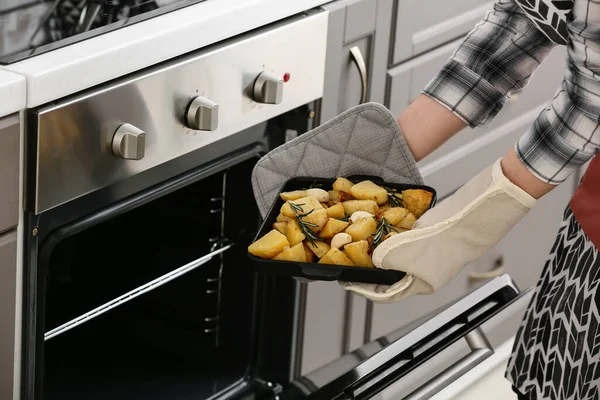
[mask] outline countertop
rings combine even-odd
[[[27,78],[26,107],[35,107],[179,55],[195,50],[326,3],[331,0],[207,0],[207,1],[175,11],[77,43],[9,65],[1,67]],[[4,92],[0,92],[0,99],[5,100]],[[3,82],[0,74],[0,89]],[[0,111],[4,108],[4,104],[0,104]]]
[[[26,82],[24,77],[10,72],[0,70],[0,118],[21,110],[25,108],[26,100]]]

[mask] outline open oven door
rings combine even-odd
[[[473,292],[440,311],[436,311],[405,328],[372,342],[324,367],[298,379],[285,388],[282,399],[338,400],[347,399],[371,399],[386,400],[391,399],[422,400],[431,398],[464,374],[495,353],[484,331],[507,318],[520,318],[532,295],[532,288],[521,293],[510,277],[505,275],[489,282]]]

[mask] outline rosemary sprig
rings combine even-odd
[[[385,217],[382,217],[378,224],[376,232],[371,236],[373,236],[373,240],[370,245],[371,250],[372,249],[378,246],[382,242],[384,237],[388,234],[393,231],[398,233],[398,230],[391,226]]]
[[[317,247],[314,242],[317,241],[323,241],[323,239],[313,232],[310,228],[318,228],[318,225],[313,223],[302,220],[302,218],[307,216],[311,214],[314,210],[309,211],[308,213],[304,213],[302,207],[305,204],[297,204],[289,202],[290,206],[296,217],[299,225],[303,233],[309,241],[313,247]]]
[[[320,183],[315,182],[317,181],[312,181],[314,182],[307,188],[302,188],[302,190],[306,190],[314,188],[320,188],[324,185]]]
[[[388,198],[392,207],[400,207],[404,208],[404,203],[400,196],[399,198],[397,195],[398,194],[396,189],[384,187],[384,188],[388,193]]]
[[[335,218],[338,220],[346,222],[349,222],[349,216],[343,216],[345,217]]]

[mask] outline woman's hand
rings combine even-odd
[[[403,271],[408,274],[407,278],[392,286],[346,283],[341,284],[347,289],[377,302],[395,302],[415,294],[429,294],[435,292],[455,276],[466,265],[486,253],[500,241],[529,211],[536,203],[536,199],[512,182],[504,175],[500,160],[473,178],[451,196],[424,214],[417,222],[412,230],[390,237],[378,246],[373,253],[373,262],[376,267]],[[517,179],[528,182],[529,178],[521,176],[517,173]],[[532,184],[533,191],[540,189],[537,184]],[[508,158],[508,165],[512,166],[512,160]]]

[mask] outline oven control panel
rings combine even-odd
[[[27,189],[26,209],[37,214],[177,158],[322,97],[323,91],[327,33],[327,15],[325,11],[314,10],[163,63],[78,95],[28,112],[27,135]],[[210,160],[199,160],[199,165]]]

